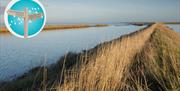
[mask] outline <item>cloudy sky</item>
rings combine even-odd
[[[60,23],[64,24],[69,23],[108,23],[125,22],[129,22],[158,21],[180,21],[180,0],[39,0],[42,2],[46,9],[47,13],[47,22],[50,23]],[[0,0],[0,13],[2,16],[4,7],[7,5],[10,0]]]

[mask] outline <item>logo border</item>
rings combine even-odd
[[[7,6],[4,13],[4,18],[5,24],[8,29],[11,33],[17,37],[22,38],[24,38],[24,36],[18,34],[13,31],[10,26],[8,22],[8,16],[7,12],[13,5],[19,1],[21,0],[13,0],[11,1],[10,2]],[[40,33],[43,29],[46,23],[46,11],[44,7],[44,6],[41,4],[42,3],[37,0],[31,0],[34,1],[38,4],[39,4],[42,9],[44,13],[44,22],[40,30],[36,33],[32,35],[27,37],[27,38],[31,38],[34,37]]]

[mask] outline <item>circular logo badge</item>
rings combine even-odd
[[[44,26],[45,26],[46,20],[46,12],[42,4],[37,0],[12,0],[8,5],[5,10],[4,16],[5,24],[9,31],[14,35],[21,38],[30,38],[35,36],[39,33],[40,33]]]

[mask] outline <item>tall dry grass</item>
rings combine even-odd
[[[157,23],[153,25],[149,28],[146,29],[121,38],[116,40],[111,43],[99,48],[96,54],[96,56],[82,55],[86,57],[81,60],[85,63],[80,66],[82,67],[74,67],[74,68],[70,70],[66,70],[65,75],[65,79],[63,83],[56,87],[57,91],[117,91],[121,90],[130,91],[136,91],[134,90],[142,91],[153,90],[157,89],[158,90],[157,86],[150,86],[148,85],[152,84],[147,81],[154,80],[156,80],[151,83],[156,84],[162,87],[163,90],[167,86],[163,86],[162,80],[164,81],[163,75],[168,75],[167,72],[164,70],[168,70],[174,67],[175,67],[176,71],[179,66],[177,65],[179,61],[179,58],[174,58],[175,54],[166,54],[170,56],[173,58],[169,61],[175,62],[173,64],[170,68],[167,61],[160,62],[160,64],[164,64],[165,69],[159,68],[160,66],[158,60],[155,58],[159,56],[159,54],[152,54],[157,52],[150,52],[147,50],[151,50],[158,49],[155,47],[159,47],[159,43],[157,43],[161,40],[157,41],[155,41],[158,45],[154,46],[148,45],[148,43],[152,37],[155,32],[159,30],[167,31],[170,29],[169,28],[162,24]],[[179,84],[179,80],[177,83],[173,81],[178,80],[172,77],[171,81],[170,82],[170,77],[169,77],[168,82],[172,84],[171,87],[174,86],[178,87],[174,84]],[[164,60],[167,60],[165,56],[163,55]],[[163,44],[162,46],[168,47],[167,46]],[[147,46],[148,49],[143,49]],[[155,36],[159,39],[161,37]],[[150,42],[151,43],[154,45],[154,42]],[[173,77],[175,76],[173,75],[169,75]],[[147,74],[146,71],[150,73]],[[160,74],[163,72],[165,74]],[[159,50],[157,51],[161,51],[163,50]],[[159,83],[155,83],[158,82],[159,80]],[[176,73],[178,72],[173,72]]]
[[[129,84],[133,85],[136,89],[140,86],[144,88],[145,91],[151,91],[149,90],[156,91],[179,91],[180,89],[180,43],[180,35],[171,30],[167,27],[163,25],[162,25],[155,29],[156,31],[151,35],[151,39],[148,41],[141,52],[136,54],[134,61],[131,66],[129,73],[130,73],[131,77],[127,78],[129,80],[125,81]],[[135,82],[133,83],[132,84],[132,79]],[[138,84],[141,83],[141,85]]]

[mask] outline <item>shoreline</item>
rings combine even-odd
[[[70,25],[47,25],[42,29],[46,31],[53,30],[57,30],[70,29],[79,29],[84,28],[97,27],[106,27],[111,25],[107,24],[99,24],[93,25],[83,24],[79,24],[75,25],[77,24],[74,24]],[[0,28],[0,34],[3,33],[9,33],[9,32],[5,26],[1,27]]]
[[[88,24],[69,24],[71,25],[67,24],[60,24],[62,25],[56,24],[52,24],[54,25],[44,25],[46,26],[42,29],[46,31],[57,30],[61,30],[76,29],[86,28],[95,27],[106,27],[111,25],[113,24],[96,24],[92,25]],[[125,23],[131,25],[137,26],[150,25],[155,24],[155,22],[122,22],[120,23]],[[0,29],[0,34],[9,33],[9,32],[5,26],[1,26]],[[160,22],[166,24],[180,25],[180,22]]]

